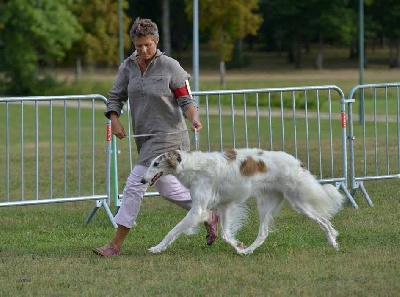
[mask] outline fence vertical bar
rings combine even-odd
[[[39,152],[38,148],[39,142],[38,138],[39,132],[38,134],[39,129],[38,124],[39,120],[38,109],[38,104],[35,100],[35,172],[36,176],[35,195],[36,200],[40,199],[39,198],[39,169],[38,171],[39,165]]]
[[[24,104],[22,100],[21,102],[21,196],[22,198],[20,199],[24,200],[25,184],[24,180],[25,176],[24,169],[24,133]]]
[[[230,97],[231,115],[231,128],[232,140],[233,148],[237,147],[236,146],[236,142],[235,125],[235,114],[234,101],[234,97],[232,93]]]
[[[9,187],[10,179],[10,144],[9,125],[9,104],[7,101],[6,106],[6,116],[5,118],[6,122],[5,126],[6,130],[6,169],[5,167],[6,173],[6,197],[8,203],[10,200],[10,185]]]
[[[50,158],[49,162],[50,172],[49,171],[50,177],[49,175],[50,183],[50,198],[53,198],[53,101],[50,101],[50,125],[50,132],[49,130],[50,136],[50,154],[49,158]]]
[[[293,128],[294,134],[293,132],[294,150],[294,154],[296,158],[298,158],[297,141],[297,133],[296,116],[296,96],[294,91],[292,91],[292,112],[293,124]]]
[[[261,148],[261,144],[260,127],[260,120],[259,103],[259,94],[257,91],[256,96],[256,108],[257,130],[258,148]]]

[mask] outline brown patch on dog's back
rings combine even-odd
[[[255,161],[252,157],[248,157],[245,161],[241,163],[240,167],[240,171],[243,176],[253,176],[259,173],[263,173],[267,171],[267,167],[265,163],[262,161]]]
[[[231,149],[227,150],[224,153],[226,159],[231,160],[231,161],[236,160],[237,154],[237,152],[235,150]]]

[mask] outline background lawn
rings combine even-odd
[[[400,268],[399,244],[400,234],[398,224],[400,217],[400,205],[397,181],[369,182],[369,190],[376,207],[368,207],[360,195],[355,195],[360,207],[357,211],[347,204],[332,221],[340,233],[338,240],[341,247],[339,253],[328,245],[324,232],[312,222],[285,207],[274,223],[274,230],[262,246],[249,256],[238,256],[234,250],[219,239],[210,247],[205,244],[205,231],[202,227],[197,235],[181,236],[164,254],[152,255],[146,250],[160,241],[163,237],[184,215],[184,211],[158,197],[145,198],[137,225],[129,234],[120,257],[110,258],[100,258],[91,252],[92,247],[102,245],[112,238],[115,232],[104,212],[101,208],[88,225],[83,224],[94,203],[85,202],[37,206],[0,208],[0,235],[1,239],[0,256],[0,296],[7,296],[396,296],[400,290],[398,275]],[[258,220],[254,208],[254,201],[249,201],[250,214],[248,222],[237,236],[249,245],[257,236]]]
[[[120,257],[101,258],[90,252],[93,247],[106,244],[116,234],[104,210],[100,208],[89,224],[84,224],[86,218],[94,206],[95,202],[81,202],[48,205],[0,208],[0,296],[397,296],[400,291],[399,275],[400,267],[400,200],[398,196],[399,181],[394,179],[365,182],[368,192],[374,203],[374,207],[368,206],[359,190],[354,197],[359,206],[358,211],[346,202],[342,211],[334,217],[333,222],[340,234],[338,240],[341,248],[338,252],[328,245],[324,232],[312,222],[294,212],[286,206],[275,220],[273,231],[262,246],[249,256],[240,256],[230,247],[219,239],[210,247],[205,244],[205,229],[201,226],[197,235],[181,237],[163,253],[158,255],[150,254],[147,249],[159,243],[168,231],[185,215],[185,211],[159,197],[145,197],[136,227],[129,234]],[[264,57],[254,56],[251,68],[227,72],[227,89],[233,89],[306,86],[335,84],[347,94],[353,86],[358,85],[358,71],[353,63],[336,65],[334,58],[322,72],[309,68],[294,70],[282,62],[284,57],[270,55],[266,61]],[[73,70],[53,70],[64,84],[49,90],[44,95],[99,93],[106,96],[116,74],[116,69],[87,71],[80,83],[73,83]],[[365,70],[365,83],[392,82],[399,81],[400,70],[372,66]],[[248,245],[255,239],[258,229],[258,221],[254,201],[249,200],[249,220],[237,236]],[[200,71],[201,90],[220,89],[216,60]],[[372,113],[374,106],[367,101],[365,107],[367,113]],[[32,173],[31,179],[26,179],[27,190],[34,182]],[[182,57],[184,66],[190,67],[190,59]],[[394,115],[395,105],[391,100],[389,112]],[[3,174],[4,158],[0,158],[0,170]],[[100,127],[99,137],[104,137],[104,126]],[[20,185],[16,184],[14,190],[18,193]],[[391,137],[395,137],[396,130],[391,131]],[[103,119],[101,110],[97,119]],[[0,152],[4,155],[4,150],[0,145]],[[17,123],[13,129],[19,129]],[[100,180],[100,189],[104,186]]]

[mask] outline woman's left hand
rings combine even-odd
[[[202,125],[200,121],[201,120],[196,119],[192,121],[191,129],[193,132],[197,131],[197,132],[201,131],[202,127]]]

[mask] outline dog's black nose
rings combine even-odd
[[[146,184],[148,182],[144,181],[146,180],[142,178],[141,181],[142,184]]]

